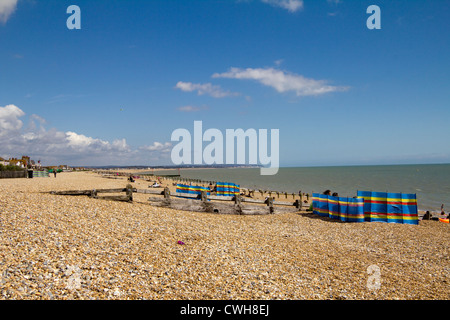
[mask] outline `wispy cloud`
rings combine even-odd
[[[343,2],[342,1],[342,0],[327,0],[327,1],[330,6],[336,7]],[[328,12],[327,15],[333,17],[338,15],[340,13],[337,11],[333,12]]]
[[[197,84],[189,82],[185,82],[179,81],[175,88],[179,89],[185,92],[192,92],[196,91],[198,95],[208,95],[215,98],[221,98],[240,95],[237,93],[223,90],[220,86],[209,83],[201,84]]]
[[[285,60],[281,59],[277,59],[279,60],[274,61],[274,63],[276,66],[280,66],[283,62]]]
[[[198,112],[204,110],[208,110],[208,107],[205,106],[203,107],[192,106],[188,105],[189,106],[184,106],[177,108],[178,111],[185,112]]]
[[[49,104],[59,103],[64,102],[75,99],[82,98],[86,97],[88,95],[82,94],[58,94],[60,95],[53,96],[48,99],[46,103]]]
[[[235,68],[231,68],[228,72],[222,73],[217,73],[213,74],[213,78],[225,78],[245,80],[255,80],[262,84],[273,88],[278,92],[283,93],[291,91],[295,92],[297,96],[315,96],[338,91],[345,91],[349,89],[349,87],[335,86],[329,85],[326,81],[310,79],[293,73],[289,73],[278,69],[270,68],[249,68],[245,69]]]
[[[0,23],[1,23],[5,24],[8,20],[11,15],[15,10],[16,9],[18,0],[0,0]]]
[[[296,12],[303,9],[304,5],[303,0],[262,0],[262,2],[269,4],[273,6],[280,7],[289,11],[290,12]]]
[[[332,5],[337,5],[343,2],[341,1],[343,0],[327,0],[328,3]]]
[[[152,152],[157,151],[161,152],[166,153],[171,151],[172,145],[170,142],[162,143],[158,142],[154,142],[153,145],[147,146],[143,146],[138,149]]]

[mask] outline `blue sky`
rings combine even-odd
[[[0,0],[0,157],[29,156],[46,164],[93,165],[170,165],[171,135],[176,128],[193,130],[194,120],[202,120],[204,129],[280,129],[280,165],[287,166],[429,163],[450,163],[450,1],[262,0],[154,0],[150,1]],[[66,27],[67,7],[74,4],[81,8],[81,30],[70,30]],[[373,3],[381,8],[381,30],[370,30],[366,27],[367,9]]]

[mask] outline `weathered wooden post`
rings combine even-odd
[[[296,200],[294,204],[296,208],[300,210],[302,208],[302,204],[301,200]]]
[[[286,200],[288,196],[288,194],[289,193],[285,192],[285,196]]]
[[[234,197],[235,205],[235,209],[237,214],[242,215],[243,213],[242,214],[241,200],[241,196],[239,194]]]
[[[201,190],[201,201],[203,202],[207,202],[207,193],[204,189],[202,192]]]
[[[166,199],[170,199],[170,189],[167,187],[165,187],[164,191],[163,195],[164,193],[164,198]]]
[[[270,197],[266,200],[268,200],[267,203],[268,207],[269,205],[269,210],[270,214],[273,214],[274,212],[273,202],[273,198],[271,197]]]
[[[131,184],[128,184],[126,187],[126,196],[128,197],[128,201],[131,202],[133,201],[133,188]]]

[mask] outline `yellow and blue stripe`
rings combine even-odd
[[[373,222],[403,223],[404,224],[418,224],[418,214],[416,194],[391,193],[383,192],[358,191],[356,196],[364,200],[364,206],[365,220]]]
[[[216,195],[219,196],[235,196],[240,194],[240,186],[236,184],[232,183],[224,182],[220,182],[216,183]]]

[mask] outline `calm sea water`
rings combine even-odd
[[[340,196],[356,196],[357,190],[367,191],[414,193],[417,194],[419,209],[424,210],[439,211],[442,203],[446,212],[450,211],[450,164],[433,164],[431,165],[399,165],[365,166],[315,167],[298,167],[280,168],[278,174],[273,176],[261,176],[258,168],[201,169],[181,169],[181,176],[187,178],[195,178],[207,181],[217,181],[238,183],[245,188],[270,190],[283,192],[296,193],[300,190],[305,193],[322,192],[328,189],[334,192],[338,192]]]

